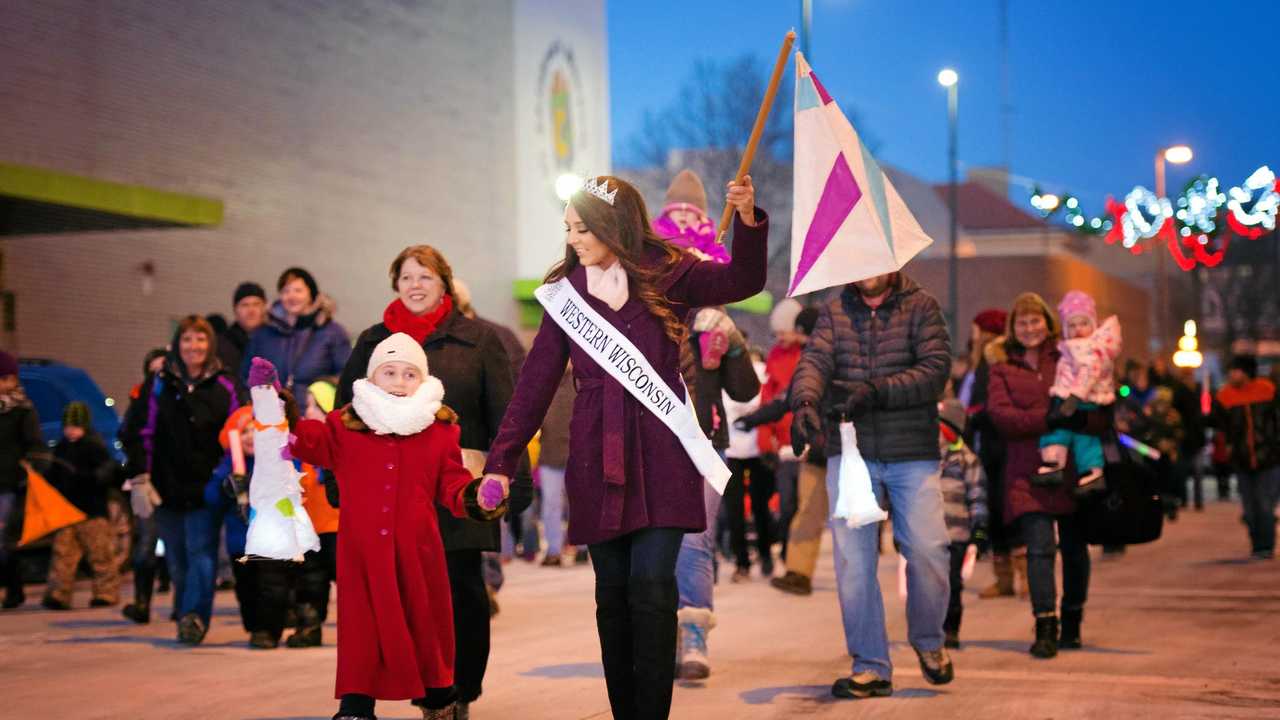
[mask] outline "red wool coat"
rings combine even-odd
[[[353,692],[391,701],[424,697],[426,689],[452,685],[455,647],[450,588],[435,502],[461,518],[465,512],[461,494],[473,478],[462,464],[458,425],[440,420],[413,436],[376,435],[343,417],[344,410],[334,410],[324,421],[304,420],[297,424],[292,450],[296,458],[335,471],[341,500],[341,525],[337,549],[338,619],[336,698]]]

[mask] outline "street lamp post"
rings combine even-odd
[[[1156,303],[1155,316],[1157,321],[1156,336],[1159,352],[1163,354],[1167,347],[1168,284],[1166,250],[1160,246],[1159,235],[1154,248],[1156,259]],[[1161,199],[1166,198],[1166,163],[1185,164],[1193,158],[1192,150],[1187,145],[1177,145],[1158,150],[1154,158],[1155,178],[1155,195]]]
[[[954,334],[958,333],[958,304],[959,300],[958,285],[958,226],[957,211],[958,207],[957,192],[958,76],[954,69],[946,68],[938,73],[937,79],[940,85],[947,88],[949,136],[948,159],[949,171],[948,199],[950,220],[949,229],[949,237],[950,253],[948,269],[949,287],[948,310],[950,331]]]

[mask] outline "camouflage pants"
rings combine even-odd
[[[74,586],[76,571],[82,557],[87,554],[93,573],[93,598],[114,603],[118,600],[120,580],[119,569],[116,562],[115,532],[107,518],[92,518],[60,530],[55,534],[49,576],[48,595],[61,602],[70,604]]]

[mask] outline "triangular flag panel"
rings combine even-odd
[[[32,470],[28,469],[28,483],[23,526],[19,546],[27,544],[57,530],[82,521],[86,519],[86,515],[67,500],[44,477]]]
[[[926,235],[889,180],[863,145],[854,129],[800,53],[796,55],[794,186],[790,295],[803,294],[896,271],[933,241]]]

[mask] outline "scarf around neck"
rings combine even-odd
[[[598,265],[586,266],[586,273],[588,294],[602,301],[616,312],[626,303],[629,297],[628,282],[628,277],[620,261],[616,260],[608,269],[601,269]]]
[[[383,322],[392,333],[402,332],[407,334],[421,345],[435,331],[440,322],[453,311],[453,302],[450,295],[445,294],[435,310],[420,316],[413,314],[399,298],[391,302],[384,311]]]
[[[367,379],[359,379],[354,382],[352,406],[362,421],[377,435],[392,435],[407,436],[417,434],[431,425],[442,405],[444,389],[440,379],[428,375],[414,395],[403,397],[394,396],[379,388]]]

